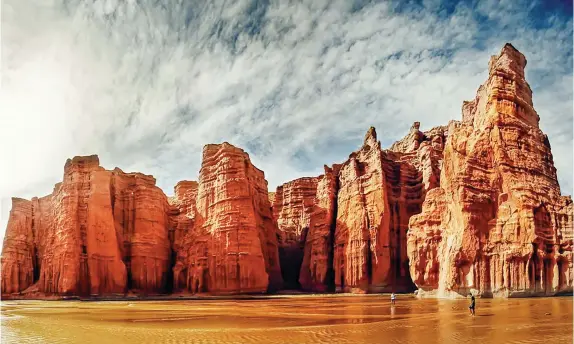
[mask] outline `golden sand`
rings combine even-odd
[[[375,343],[458,343],[512,343],[572,343],[573,298],[556,298],[512,299],[507,300],[477,299],[476,317],[469,316],[467,300],[451,300],[417,299],[400,295],[395,306],[391,306],[388,295],[365,295],[361,296],[288,296],[253,300],[125,301],[102,302],[58,301],[3,301],[1,310],[2,320],[1,343],[115,343],[138,344],[165,343],[181,344],[186,343]]]

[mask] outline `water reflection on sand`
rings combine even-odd
[[[247,300],[131,301],[99,302],[61,301],[2,301],[1,343],[126,343],[130,344],[167,343],[403,343],[525,343],[572,343],[573,300],[569,297],[501,300],[477,299],[477,317],[468,316],[467,300],[420,300],[400,295],[395,306],[391,306],[388,295],[366,295],[362,296],[295,296]]]

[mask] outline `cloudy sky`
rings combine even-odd
[[[341,162],[360,145],[368,126],[375,126],[384,147],[403,136],[414,121],[420,121],[423,130],[461,118],[461,101],[473,99],[478,86],[486,79],[489,56],[498,53],[506,41],[511,43],[528,57],[527,78],[534,92],[534,104],[540,116],[542,129],[549,135],[564,195],[572,193],[573,84],[572,51],[572,3],[567,1],[523,1],[519,0],[452,2],[435,1],[301,0],[89,0],[3,0],[1,11],[0,174],[0,234],[2,238],[9,212],[11,195],[28,198],[48,194],[61,179],[66,158],[98,153],[102,166],[152,174],[168,195],[178,180],[198,178],[202,145],[227,141],[247,150],[256,166],[264,170],[271,188],[297,177],[321,174],[323,164]]]

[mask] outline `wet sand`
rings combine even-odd
[[[246,300],[103,301],[99,302],[63,301],[1,301],[1,343],[115,343],[140,344],[163,343],[330,343],[425,343],[508,343],[512,344],[549,343],[572,343],[573,297],[518,299],[477,299],[477,310],[475,318],[468,314],[468,300],[451,300],[417,299],[399,294],[396,306],[391,306],[388,295],[364,295],[360,296],[284,296]]]

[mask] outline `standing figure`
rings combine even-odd
[[[395,303],[396,298],[396,294],[393,292],[391,295],[391,304],[394,305]]]
[[[470,313],[473,317],[475,314],[475,299],[474,295],[470,294],[471,298],[471,302],[469,308]]]

